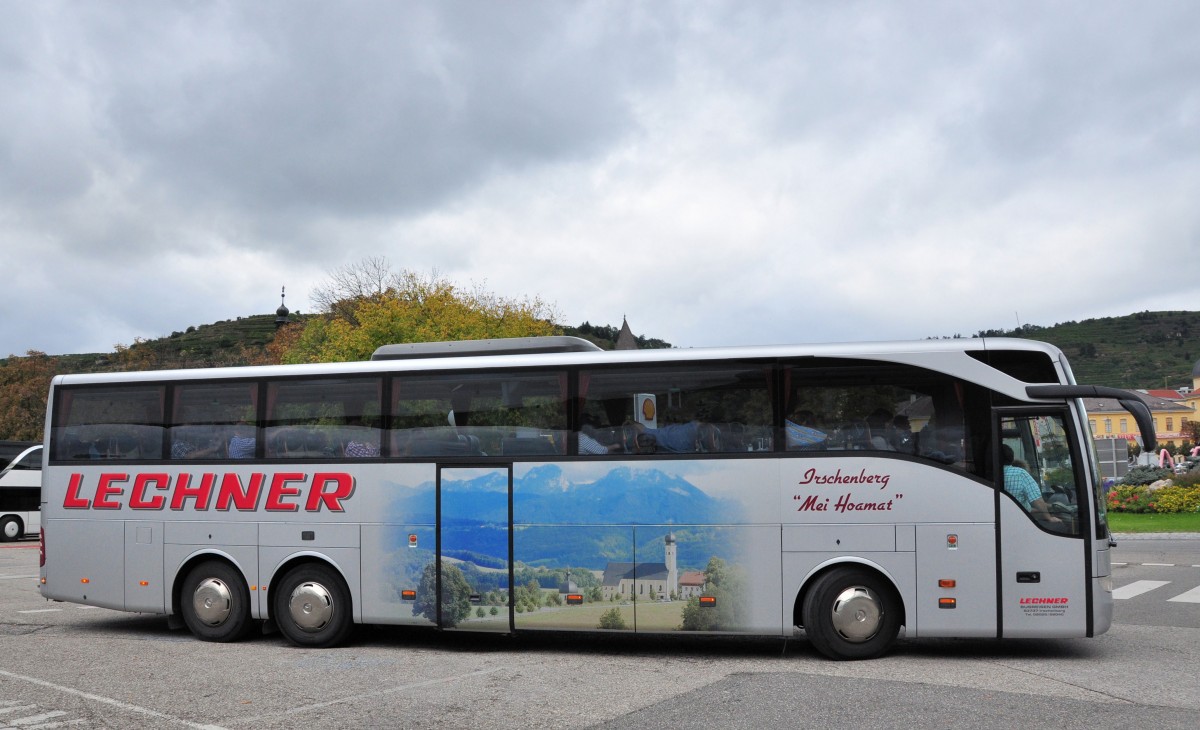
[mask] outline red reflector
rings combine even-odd
[[[956,580],[952,579],[939,579],[938,584],[939,588],[952,588],[956,587]]]
[[[956,608],[956,598],[940,598],[938,602],[939,608],[944,609],[952,609]]]
[[[418,543],[417,536],[416,534],[410,534],[408,540],[409,538],[409,548],[416,548]]]
[[[715,596],[699,596],[699,602],[700,606],[705,607],[711,607],[715,606],[716,600]]]
[[[416,590],[402,590],[401,593],[402,600],[415,600],[416,594]]]
[[[579,605],[583,603],[583,598],[582,594],[568,594],[566,597],[566,601],[567,605]]]

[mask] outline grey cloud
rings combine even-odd
[[[205,32],[192,39],[172,17],[163,36],[131,39],[134,50],[115,59],[107,114],[125,153],[144,167],[145,183],[179,186],[178,195],[245,209],[281,208],[296,214],[366,215],[408,213],[470,188],[494,172],[589,155],[629,131],[628,89],[644,82],[645,68],[662,68],[661,50],[644,49],[639,37],[604,28],[575,28],[574,6],[550,3],[527,5],[470,4],[428,5],[285,3],[230,8],[252,17],[210,18],[200,23]],[[221,47],[211,64],[173,64],[168,45],[188,41]],[[143,64],[147,56],[162,62],[153,68]]]

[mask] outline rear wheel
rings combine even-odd
[[[239,572],[227,563],[216,561],[209,561],[199,565],[190,571],[183,585],[181,595],[181,610],[185,623],[195,636],[203,640],[217,642],[228,642],[235,641],[245,636],[251,625],[249,606],[249,591]]]
[[[820,577],[806,595],[802,610],[806,634],[813,646],[824,655],[837,660],[874,658],[885,652],[897,635],[900,624],[900,605],[892,586],[874,572],[860,568],[837,568]]]
[[[340,575],[334,569],[322,564],[305,564],[292,569],[276,584],[273,602],[273,617],[277,626],[287,639],[296,646],[320,648],[334,646],[344,641],[352,629],[351,601],[349,591]]]
[[[0,522],[0,541],[8,542],[15,540],[23,534],[23,526],[19,518],[10,515],[3,518]]]

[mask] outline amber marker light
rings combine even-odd
[[[403,590],[401,593],[402,600],[415,600],[416,594],[416,590]]]
[[[81,578],[81,583],[84,584],[88,584],[90,583],[90,579],[85,577],[86,578]]]
[[[566,597],[566,601],[567,605],[579,605],[583,603],[583,598],[582,594],[568,594]]]
[[[938,604],[940,609],[956,609],[956,598],[939,598]]]
[[[142,580],[140,581],[139,582],[139,586],[144,587],[148,586],[150,581]]]
[[[716,603],[716,599],[715,596],[699,596],[699,605],[702,607],[714,607]]]
[[[939,588],[956,588],[956,579],[939,579],[938,584]]]

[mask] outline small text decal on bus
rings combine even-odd
[[[72,473],[63,504],[64,509],[120,510],[180,510],[256,511],[261,508],[274,512],[318,511],[344,512],[342,501],[353,495],[355,484],[352,475],[338,472],[317,472],[310,475],[299,472],[280,472],[269,474],[254,471],[243,480],[237,473],[170,474],[164,473],[101,473],[93,488],[85,483],[84,474]]]

